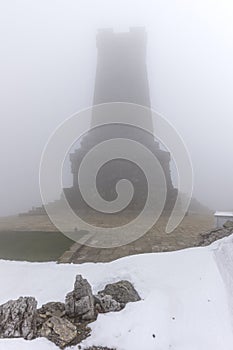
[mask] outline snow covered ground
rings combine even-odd
[[[97,321],[91,324],[92,334],[82,345],[98,345],[114,347],[120,350],[233,350],[233,324],[232,320],[233,310],[233,265],[233,238],[232,236],[215,243],[211,247],[189,249],[170,253],[158,253],[132,256],[109,263],[74,265],[58,265],[54,263],[35,263],[0,261],[0,304],[10,299],[16,299],[20,296],[35,296],[40,305],[49,301],[63,301],[67,292],[72,290],[76,274],[82,274],[91,284],[95,292],[101,289],[108,283],[126,279],[132,282],[142,298],[140,302],[128,304],[125,309],[120,312],[99,315]],[[54,350],[59,348],[45,339],[29,341],[10,339],[12,340],[0,340],[0,350]],[[77,349],[77,346],[69,349]]]

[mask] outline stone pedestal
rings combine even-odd
[[[80,192],[78,177],[79,168],[84,156],[94,147],[98,144],[106,140],[113,138],[128,138],[141,143],[151,151],[159,161],[165,174],[167,189],[167,197],[165,210],[169,211],[173,208],[177,195],[177,191],[173,186],[170,171],[170,154],[159,148],[159,144],[154,139],[152,135],[138,128],[119,125],[111,126],[111,132],[109,132],[109,126],[94,129],[84,136],[81,142],[81,147],[77,149],[74,153],[70,154],[71,166],[73,177],[73,187],[64,189],[65,195],[70,205],[75,211],[80,209],[91,210],[83,199]],[[128,179],[132,184],[134,188],[134,195],[131,202],[127,208],[129,210],[135,209],[140,210],[144,207],[147,197],[148,191],[147,180],[142,170],[133,162],[123,159],[114,159],[104,165],[97,174],[96,183],[99,193],[106,201],[111,201],[117,198],[116,185],[120,179]]]

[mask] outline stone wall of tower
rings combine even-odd
[[[151,107],[146,60],[146,53],[147,39],[145,29],[141,27],[137,28],[130,28],[129,32],[118,33],[114,33],[112,29],[103,29],[98,31],[97,38],[97,63],[95,85],[93,105],[112,102],[124,102],[133,103],[148,107]],[[151,116],[148,116],[148,118],[145,122],[148,128],[153,132],[153,128]],[[93,119],[95,119],[97,115],[93,114]]]
[[[139,104],[146,107],[150,107],[150,97],[148,79],[146,64],[146,34],[144,28],[133,28],[125,33],[114,33],[111,29],[104,30],[100,30],[97,35],[97,62],[95,86],[93,105],[112,102],[123,102]],[[143,121],[147,129],[151,130],[151,134],[141,129],[131,126],[109,125],[91,130],[81,141],[81,147],[70,155],[71,165],[73,176],[73,187],[64,190],[66,197],[74,209],[85,205],[79,190],[78,178],[79,166],[84,156],[97,144],[105,140],[122,137],[131,139],[140,142],[152,152],[158,159],[164,171],[167,184],[167,196],[166,209],[171,209],[175,203],[177,192],[172,183],[170,169],[170,154],[160,149],[158,142],[155,141],[153,135],[153,123],[150,108],[147,113],[143,116]],[[110,163],[100,171],[100,175],[97,179],[97,187],[102,197],[107,200],[111,200],[115,199],[115,188],[118,181],[123,178],[129,179],[133,184],[135,191],[135,195],[130,208],[141,208],[145,204],[147,193],[147,188],[145,176],[137,166],[131,162],[127,162],[121,158]],[[95,125],[98,115],[94,109],[92,116],[92,126]]]

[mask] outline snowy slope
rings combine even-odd
[[[76,274],[82,274],[92,285],[95,292],[103,288],[105,284],[122,279],[128,279],[134,284],[143,300],[139,302],[128,304],[122,312],[99,315],[97,321],[91,324],[92,334],[82,345],[99,345],[115,347],[119,350],[233,350],[233,333],[230,297],[233,293],[233,238],[231,237],[206,248],[196,248],[170,253],[159,253],[133,256],[125,258],[107,264],[59,265],[52,263],[29,263],[0,261],[0,304],[10,299],[15,299],[22,295],[36,297],[40,305],[49,301],[64,301],[65,294],[72,289]],[[38,339],[31,341],[13,340],[0,340],[0,350],[47,350],[58,349],[55,345],[44,339]]]

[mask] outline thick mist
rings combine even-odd
[[[50,135],[58,125],[75,112],[92,105],[93,99],[96,62],[96,35],[98,28],[111,27],[116,31],[128,31],[129,27],[145,26],[148,37],[147,62],[152,108],[166,117],[182,137],[191,156],[194,173],[194,197],[212,209],[225,210],[233,210],[233,164],[232,160],[233,140],[233,101],[232,97],[233,85],[233,5],[230,1],[202,0],[192,1],[170,0],[146,0],[142,1],[124,0],[112,1],[68,0],[43,0],[39,2],[10,0],[0,3],[0,40],[1,44],[0,65],[0,113],[1,117],[0,140],[0,158],[1,162],[0,191],[1,201],[0,216],[9,215],[24,211],[41,204],[39,188],[39,166],[41,154]]]

